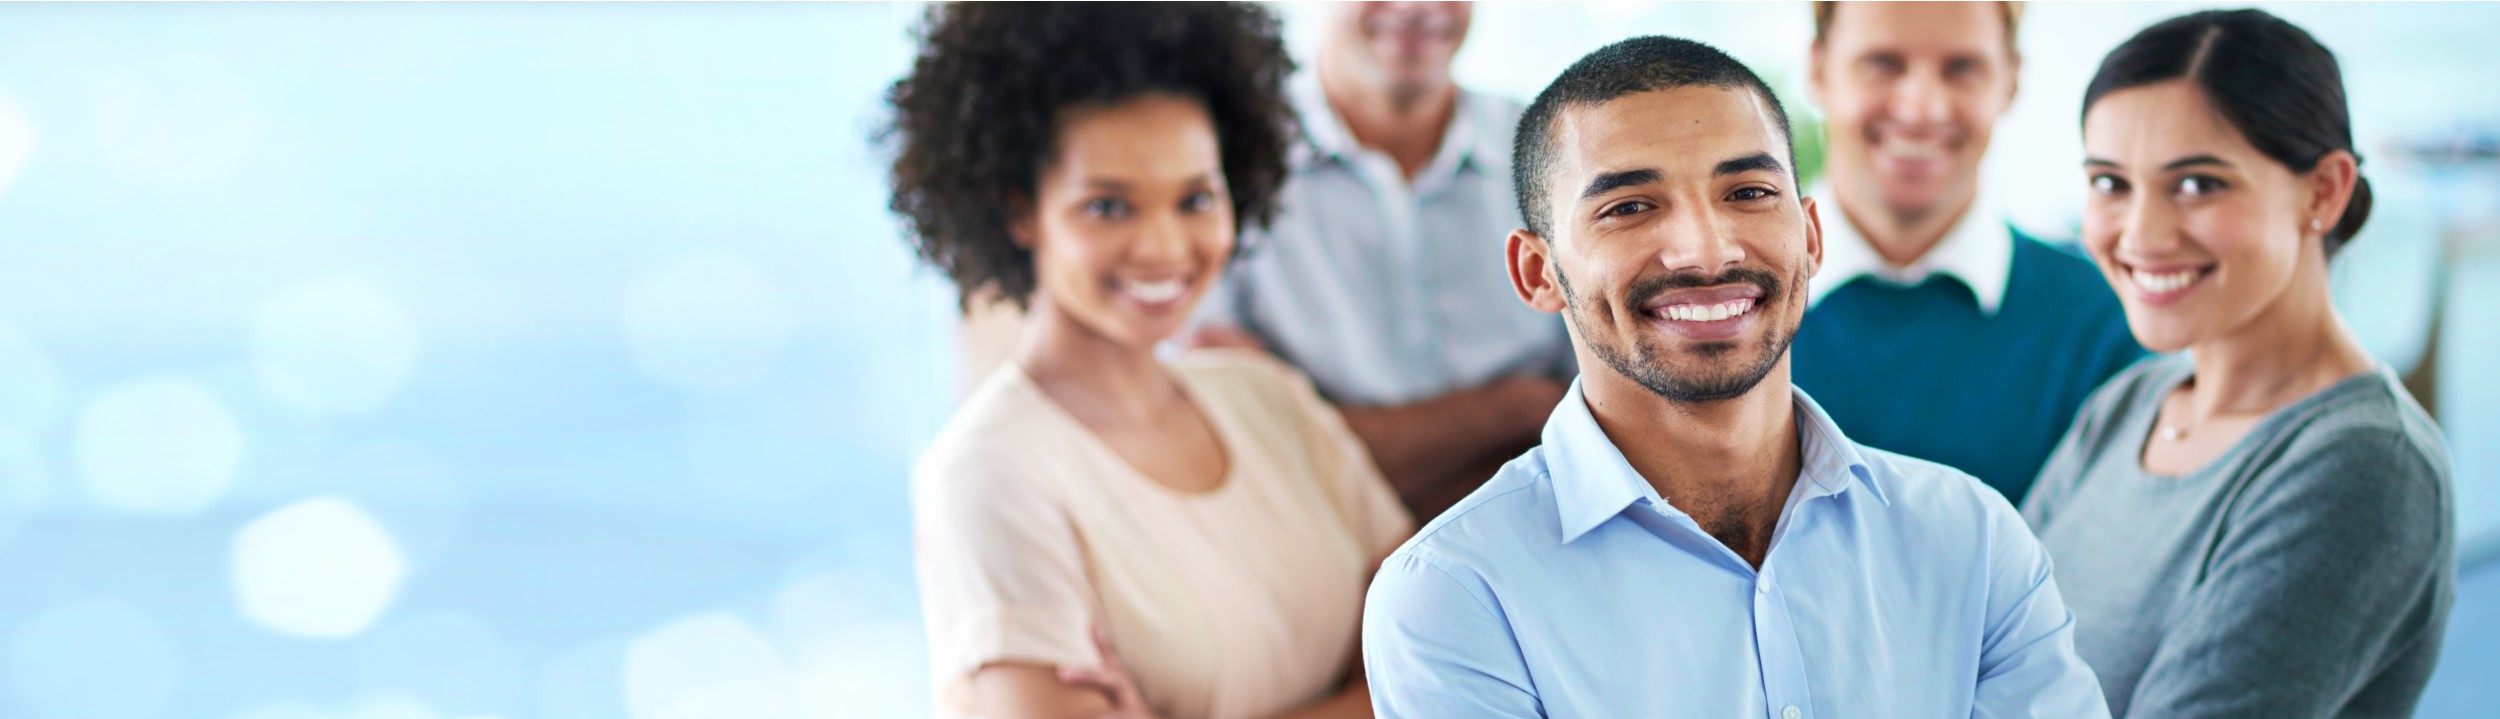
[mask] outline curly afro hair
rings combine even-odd
[[[1202,102],[1213,123],[1237,223],[1270,221],[1298,125],[1282,86],[1293,68],[1272,13],[1249,3],[976,3],[935,5],[920,28],[921,50],[909,74],[891,87],[887,99],[894,114],[878,139],[894,148],[889,208],[901,217],[917,254],[949,275],[967,306],[985,290],[1025,307],[1037,283],[1031,253],[1011,241],[1009,230],[1015,200],[1036,195],[1041,172],[1054,156],[1060,110],[1074,105],[1110,103],[1153,92],[1172,92]]]

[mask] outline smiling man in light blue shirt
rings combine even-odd
[[[1644,36],[1605,47],[1576,63],[1543,92],[1522,120],[1516,162],[1523,229],[1508,237],[1511,282],[1530,307],[1564,316],[1583,372],[1544,427],[1543,443],[1433,522],[1386,561],[1371,588],[1363,626],[1364,661],[1376,710],[1382,717],[2107,717],[2096,681],[2072,650],[2071,623],[2044,552],[2005,499],[1962,472],[1853,444],[1789,378],[1788,354],[1823,248],[1815,203],[1799,196],[1785,117],[1758,77],[1719,51],[1691,41]]]

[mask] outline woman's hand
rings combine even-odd
[[[1110,648],[1101,631],[1098,627],[1092,633],[1093,642],[1098,654],[1098,668],[1059,667],[1057,673],[1060,681],[1071,686],[1101,691],[1110,701],[1111,709],[1103,719],[1160,719],[1146,704],[1122,665]]]

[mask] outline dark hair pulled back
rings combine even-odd
[[[2347,100],[2336,56],[2304,30],[2262,10],[2209,10],[2172,18],[2146,28],[2112,51],[2104,60],[2087,88],[2083,106],[2085,115],[2104,96],[2118,90],[2183,78],[2190,81],[2219,115],[2260,152],[2296,172],[2308,172],[2333,151],[2354,152]],[[2332,258],[2359,233],[2372,208],[2372,190],[2366,178],[2358,178],[2353,194],[2340,219],[2325,232],[2325,253]]]

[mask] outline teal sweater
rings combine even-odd
[[[1807,312],[1793,345],[1793,382],[1813,396],[1852,441],[1961,468],[2019,503],[2052,449],[2093,389],[2144,354],[2131,335],[2118,300],[2095,267],[2081,257],[2015,232],[2011,273],[1996,314],[1983,316],[1969,287],[1942,272],[1909,287],[1861,276],[1830,292]]]

